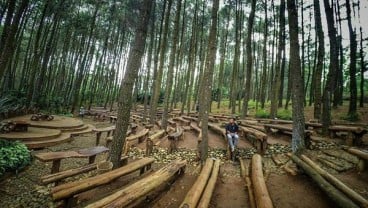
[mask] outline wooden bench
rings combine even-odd
[[[96,146],[98,147],[94,147],[85,149],[81,149],[77,151],[54,152],[44,152],[35,154],[35,157],[39,160],[43,162],[48,162],[52,161],[52,165],[51,172],[52,174],[55,173],[59,172],[60,168],[61,161],[62,159],[71,158],[88,158],[89,160],[89,164],[91,164],[95,162],[96,155],[109,151],[109,149],[103,146]]]
[[[174,121],[178,121],[182,123],[184,125],[189,126],[191,122],[190,121],[185,119],[181,117],[177,117],[173,118]]]
[[[127,175],[136,171],[140,169],[140,174],[143,174],[146,170],[146,168],[154,162],[154,158],[144,158],[139,160],[131,162],[125,166],[121,167],[105,173],[92,177],[77,181],[67,183],[51,188],[51,193],[53,200],[57,201],[64,200],[64,207],[71,207],[75,204],[76,200],[75,195],[90,190],[99,186],[107,184],[122,176]]]
[[[176,132],[169,134],[168,137],[169,143],[170,141],[169,153],[171,153],[176,150],[177,150],[177,144],[179,140],[184,140],[184,130],[182,128],[178,127],[177,129],[176,127]]]
[[[109,116],[110,120],[110,123],[116,123],[117,119],[117,116]]]
[[[169,119],[168,121],[167,119],[167,123],[169,123],[171,127],[176,128],[177,127],[176,122],[172,121],[174,120]]]
[[[184,119],[189,120],[196,122],[198,122],[198,118],[189,116],[182,116]]]
[[[272,129],[278,130],[277,131],[288,135],[292,135],[292,127],[290,127],[282,125],[270,124],[264,124],[264,129],[265,127],[266,132],[272,132],[271,128]],[[309,130],[305,130],[305,144],[309,149],[311,142],[311,136],[313,132],[314,131]]]
[[[340,132],[347,133],[347,137],[346,144],[350,146],[355,145],[361,145],[362,143],[362,137],[368,132],[365,128],[360,126],[342,125],[333,125],[328,127],[328,129],[331,140],[332,139],[337,137],[337,133]],[[306,130],[308,127],[317,128],[322,128],[322,124],[320,123],[310,122],[306,122],[305,124],[306,126]]]
[[[263,153],[266,151],[267,147],[267,138],[268,138],[267,134],[264,133],[255,129],[250,128],[241,126],[240,129],[242,132],[244,137],[248,139],[255,147],[259,153]]]
[[[116,126],[110,126],[108,127],[100,128],[92,130],[94,131],[92,132],[96,132],[96,146],[98,146],[100,142],[101,136],[103,132],[107,132],[107,136],[106,137],[112,136],[116,128]]]
[[[274,119],[268,119],[260,118],[256,118],[256,119],[259,123],[272,124],[291,124],[294,122],[290,120]]]
[[[158,146],[161,141],[155,141],[158,140],[160,138],[162,138],[165,134],[166,133],[165,130],[160,130],[158,131],[154,134],[148,137],[146,141],[146,155],[147,157],[151,155],[153,151],[153,147],[156,146]]]
[[[221,127],[212,123],[209,123],[208,125],[209,129],[213,130],[214,132],[218,134],[223,138],[226,143],[226,151],[227,155],[226,153],[228,159],[234,158],[233,157],[232,152],[230,150],[230,146],[228,142],[228,140],[226,136],[226,132],[225,128],[221,128]]]
[[[46,185],[50,183],[55,183],[55,185],[58,185],[60,181],[61,181],[67,178],[78,175],[84,173],[92,171],[96,169],[97,169],[97,163],[91,163],[93,164],[88,164],[88,165],[77,168],[67,170],[51,174],[43,176],[40,178],[40,182],[44,185]],[[122,164],[127,164],[128,158],[126,155],[121,157]]]
[[[168,188],[173,181],[178,177],[184,173],[187,161],[183,160],[177,160],[170,163],[146,177],[134,183],[127,186],[123,187],[116,191],[99,200],[88,205],[86,208],[114,207],[141,207],[141,204],[145,199],[150,198],[149,194],[156,191],[160,188]]]
[[[26,121],[18,120],[17,121],[13,121],[13,122],[15,125],[13,129],[13,131],[22,132],[27,132],[28,130],[29,125],[30,127],[30,123]]]
[[[329,127],[330,138],[336,138],[336,133],[339,132],[346,132],[348,135],[346,142],[346,144],[350,146],[355,145],[361,145],[362,143],[362,137],[367,133],[367,129],[361,127],[347,126],[338,125],[334,125]]]

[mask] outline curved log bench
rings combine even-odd
[[[182,122],[180,123],[186,126],[189,126],[191,122],[190,121],[185,119],[181,117],[176,117],[172,119],[175,121],[177,121]]]
[[[63,159],[70,158],[88,158],[89,160],[89,164],[95,163],[95,159],[98,154],[103,153],[109,151],[109,149],[103,146],[96,146],[98,147],[94,147],[85,149],[81,149],[77,151],[73,151],[55,152],[44,152],[35,154],[35,157],[39,160],[43,162],[48,162],[52,161],[52,165],[51,172],[52,174],[55,173],[59,172],[62,158]]]
[[[176,122],[172,121],[174,120],[169,119],[168,121],[167,119],[167,123],[170,124],[171,127],[176,128],[177,126]]]
[[[169,149],[169,153],[171,153],[176,150],[177,150],[177,145],[179,140],[184,140],[184,130],[182,128],[178,127],[177,129],[176,127],[176,132],[172,133],[168,135],[168,139],[170,143]]]
[[[146,168],[154,162],[154,159],[150,158],[144,158],[139,160],[131,162],[125,166],[121,167],[105,173],[92,177],[81,180],[68,183],[57,186],[51,189],[51,193],[53,200],[57,201],[64,200],[64,207],[72,207],[75,201],[74,196],[80,193],[90,190],[94,188],[102,185],[107,184],[122,176],[129,174],[138,170],[140,170],[141,175],[145,172]]]
[[[189,116],[182,116],[183,119],[184,117],[184,119],[196,122],[198,122],[198,118]]]
[[[267,147],[267,138],[268,138],[267,134],[264,133],[255,129],[240,126],[240,129],[243,133],[244,137],[248,139],[257,150],[259,153],[263,153],[266,151]]]
[[[186,161],[180,160],[182,161],[177,160],[172,162],[150,175],[144,178],[113,193],[85,207],[88,208],[113,207],[132,207],[136,206],[149,194],[165,184],[168,185],[168,183],[180,175],[183,174],[186,166]]]
[[[264,124],[264,129],[265,127],[266,132],[272,132],[271,129],[273,129],[277,130],[277,131],[288,135],[292,135],[292,127],[284,126],[285,125],[268,124]],[[311,143],[311,136],[313,132],[314,131],[309,130],[305,130],[305,141],[306,147],[310,148],[309,147]]]
[[[111,136],[113,135],[116,128],[115,124],[114,126],[111,126],[102,128],[94,129],[93,132],[96,132],[96,146],[98,146],[99,145],[102,133],[106,132],[107,134],[106,138],[107,137]]]

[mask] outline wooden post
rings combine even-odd
[[[61,159],[56,159],[58,160],[53,160],[51,171],[51,175],[52,174],[59,172],[61,163]]]
[[[99,144],[102,132],[97,132],[96,135],[96,146],[100,145]]]
[[[193,208],[197,207],[197,205],[203,192],[209,178],[214,162],[212,159],[208,158],[205,163],[199,176],[194,184],[187,194],[185,198],[180,206],[182,208]]]

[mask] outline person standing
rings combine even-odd
[[[226,134],[228,141],[229,144],[231,149],[231,152],[235,152],[234,151],[237,146],[239,138],[238,133],[239,128],[237,124],[235,123],[235,119],[233,118],[231,118],[229,122],[226,126]]]

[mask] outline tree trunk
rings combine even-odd
[[[204,72],[202,83],[203,89],[203,93],[200,100],[200,118],[202,123],[201,127],[202,133],[202,141],[200,144],[201,160],[203,164],[207,158],[208,146],[208,113],[210,106],[211,101],[212,83],[213,71],[216,58],[217,45],[217,37],[216,39],[217,31],[217,24],[218,16],[219,0],[214,0],[213,5],[211,17],[211,27],[209,36],[208,45],[206,64],[206,68]]]
[[[280,16],[279,14],[280,22],[280,29],[278,38],[279,40],[278,52],[277,53],[275,70],[271,89],[272,90],[271,97],[271,104],[270,117],[272,118],[276,118],[277,116],[278,98],[278,94],[280,87],[281,84],[280,75],[281,62],[283,50],[283,45],[285,45],[285,0],[281,0],[280,7]]]
[[[169,104],[170,97],[172,89],[173,76],[175,61],[176,52],[179,33],[179,25],[181,9],[181,0],[178,0],[177,3],[175,20],[174,21],[174,31],[173,35],[171,48],[170,53],[169,63],[167,75],[167,81],[164,99],[164,109],[162,117],[162,129],[166,130]]]
[[[130,115],[130,111],[132,106],[132,94],[134,82],[138,75],[138,71],[141,65],[141,60],[144,53],[148,25],[152,3],[152,0],[144,0],[141,8],[140,6],[140,11],[139,16],[140,20],[135,35],[129,54],[126,70],[124,78],[122,81],[120,89],[120,94],[118,104],[118,113],[117,118],[116,128],[112,143],[111,148],[110,154],[114,169],[115,169],[121,166],[120,161],[122,150],[125,144],[126,137],[126,133],[128,128]]]
[[[317,37],[318,41],[317,58],[317,63],[316,70],[314,76],[314,118],[316,119],[320,119],[321,117],[322,102],[321,87],[321,83],[323,67],[324,55],[324,34],[323,32],[321,19],[320,4],[319,0],[314,0],[314,5],[315,21]]]
[[[242,114],[241,115],[243,119],[247,116],[248,106],[248,102],[250,98],[250,93],[251,93],[250,89],[252,76],[252,51],[251,44],[252,39],[253,27],[255,15],[256,0],[252,0],[251,3],[251,9],[248,20],[247,27],[246,49],[247,62],[246,67],[247,67],[246,72],[246,77],[244,89],[245,91],[243,102]]]
[[[361,82],[360,83],[360,101],[359,105],[360,107],[364,107],[364,72],[366,71],[365,66],[364,56],[363,47],[363,38],[362,27],[360,27],[360,68],[361,66],[360,78]]]
[[[298,31],[298,12],[294,0],[287,0],[287,7],[289,16],[288,20],[289,24],[290,38],[290,67],[292,86],[292,116],[293,120],[292,143],[292,149],[294,153],[302,151],[304,148],[304,141],[305,135],[304,131],[305,127],[304,116],[304,110],[303,106],[304,102],[304,84],[302,81],[301,67],[300,60],[299,52]]]

